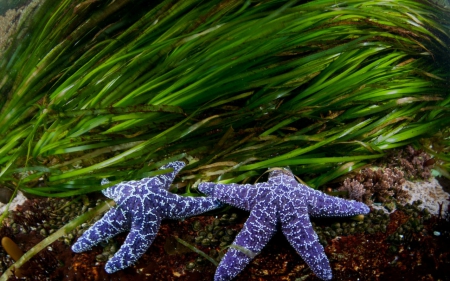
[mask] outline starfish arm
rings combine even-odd
[[[165,201],[163,209],[164,218],[179,219],[203,213],[217,208],[221,206],[220,202],[212,197],[186,197],[168,192],[165,196]]]
[[[312,216],[320,217],[321,216],[352,216],[360,214],[367,214],[371,211],[369,207],[363,203],[352,200],[348,200],[325,194],[322,192],[308,188],[308,190],[310,193],[308,205],[309,213]]]
[[[178,173],[185,165],[185,163],[181,161],[175,161],[177,162],[172,162],[161,167],[160,170],[168,169],[172,168],[173,170],[172,172],[165,174],[149,178],[144,178],[134,184],[144,186],[148,188],[153,188],[158,187],[156,188],[161,189],[168,190],[175,177]]]
[[[114,200],[119,205],[123,204],[121,203],[123,202],[118,202],[120,198],[125,198],[130,195],[133,191],[135,186],[139,185],[139,181],[132,180],[134,181],[125,181],[102,190],[102,193],[107,197]],[[102,182],[104,182],[103,179]]]
[[[214,279],[216,281],[231,280],[244,269],[247,264],[257,255],[268,242],[276,231],[276,224],[277,220],[276,216],[277,210],[273,204],[262,201],[251,212],[241,231],[237,236],[217,268]]]
[[[215,187],[219,184],[211,182],[210,182],[203,182],[199,184],[198,189],[198,190],[204,194],[209,196],[213,196],[214,194]]]
[[[172,168],[173,170],[172,172],[155,177],[154,178],[159,180],[160,181],[159,186],[164,189],[168,190],[175,177],[179,172],[180,170],[184,168],[186,164],[184,162],[180,161],[176,161],[167,164],[161,167],[160,166],[160,170],[168,169]]]
[[[294,204],[290,203],[291,207],[288,212],[283,212],[280,217],[282,224],[282,229],[283,233],[287,239],[316,275],[323,280],[328,280],[332,279],[332,271],[328,260],[325,254],[323,246],[319,242],[317,234],[314,231],[308,215],[306,207],[297,208],[293,208]]]
[[[258,202],[259,193],[264,193],[262,189],[270,189],[270,186],[266,183],[261,183],[254,185],[248,184],[244,184],[246,185],[231,183],[233,184],[220,184],[208,182],[200,183],[198,188],[201,192],[212,196],[220,201],[248,211],[250,211],[254,205]]]
[[[144,218],[138,218],[133,221],[131,229],[124,243],[109,261],[105,264],[105,269],[107,273],[112,273],[125,268],[133,264],[145,253],[152,243],[156,236],[162,219],[157,215],[151,213]]]
[[[101,181],[101,185],[105,185],[109,183],[110,182],[107,178],[103,178]]]
[[[135,186],[144,185],[148,187],[154,187],[158,186],[167,190],[170,186],[175,177],[178,173],[185,165],[185,163],[181,161],[177,161],[166,164],[159,169],[161,170],[172,168],[173,170],[172,172],[154,177],[150,178],[144,178],[138,181],[134,180],[120,183],[102,190],[102,193],[107,197],[111,199],[117,200],[117,198],[124,198],[132,193]],[[109,182],[107,179],[102,179],[101,185],[106,184]],[[121,202],[117,202],[115,203],[121,204]]]
[[[124,215],[121,210],[116,208],[112,208],[104,215],[102,219],[98,221],[91,227],[86,231],[83,234],[72,247],[73,252],[79,253],[89,249],[93,246],[116,235],[129,229],[129,225]]]
[[[252,259],[251,257],[241,251],[234,248],[230,248],[222,259],[217,269],[214,277],[214,281],[226,281],[231,280],[245,268],[247,264],[249,264]]]

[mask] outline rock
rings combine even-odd
[[[444,211],[448,209],[450,194],[444,191],[442,187],[436,179],[432,178],[431,180],[427,181],[421,181],[413,182],[407,181],[403,187],[404,191],[405,189],[411,197],[408,201],[411,205],[413,201],[421,200],[422,204],[418,208],[426,208],[431,214],[435,215],[439,215],[439,204],[443,203],[442,204],[442,215],[444,215]]]

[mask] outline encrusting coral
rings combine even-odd
[[[415,150],[412,146],[408,145],[405,149],[394,150],[387,158],[387,167],[390,168],[397,167],[403,171],[406,178],[409,179],[429,179],[431,176],[431,169],[434,165],[435,161],[430,155],[421,150]]]
[[[365,168],[355,175],[352,179],[348,178],[345,180],[343,184],[338,190],[348,192],[348,196],[349,198],[369,204],[373,202],[380,202],[382,203],[390,201],[394,198],[400,201],[404,201],[409,198],[406,191],[402,189],[402,186],[405,182],[404,173],[396,168],[375,169]]]
[[[401,202],[405,202],[409,197],[407,193],[402,187],[405,183],[407,179],[429,179],[431,175],[431,169],[435,161],[430,155],[420,150],[415,150],[412,146],[408,146],[404,149],[394,150],[382,161],[387,164],[377,163],[385,167],[376,169],[366,168],[357,173],[352,178],[346,178],[343,183],[337,190],[347,192],[348,198],[363,202],[367,204],[374,202],[386,203],[394,199]]]

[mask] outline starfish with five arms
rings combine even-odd
[[[162,218],[178,219],[199,214],[219,207],[219,202],[210,197],[184,197],[169,192],[168,190],[176,174],[185,166],[185,162],[177,161],[164,165],[161,169],[173,168],[172,172],[150,178],[144,178],[138,181],[129,181],[120,183],[103,190],[103,194],[117,203],[116,207],[109,210],[102,219],[98,221],[82,235],[72,247],[73,251],[78,253],[89,249],[93,246],[118,234],[125,231],[130,231],[124,243],[119,250],[105,265],[105,269],[109,274],[125,268],[136,262],[145,252],[149,248],[157,234]],[[104,180],[102,184],[108,183]]]
[[[251,185],[204,183],[199,184],[199,190],[223,202],[245,210],[250,211],[250,215],[240,232],[221,261],[216,271],[214,281],[231,280],[260,252],[277,230],[277,224],[281,225],[281,229],[286,238],[318,277],[324,280],[330,280],[332,276],[331,268],[323,247],[319,242],[318,237],[313,229],[309,216],[318,217],[332,217],[351,216],[370,213],[370,209],[363,203],[343,199],[327,195],[297,182],[291,172],[286,169],[275,169],[270,172],[268,182]]]

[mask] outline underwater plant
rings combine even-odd
[[[1,183],[11,188],[17,187],[29,193],[45,196],[71,196],[100,190],[100,178],[114,176],[117,182],[151,175],[162,164],[188,156],[198,161],[186,167],[183,179],[188,182],[219,177],[222,182],[238,182],[252,178],[268,167],[289,165],[296,174],[303,174],[309,186],[317,187],[374,159],[382,157],[387,149],[403,146],[448,128],[448,66],[444,63],[448,58],[448,11],[436,5],[413,1],[289,1],[164,1],[157,4],[144,1],[77,1],[45,0],[32,11],[28,19],[21,22],[20,30],[0,64],[1,81],[0,144]]]

